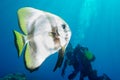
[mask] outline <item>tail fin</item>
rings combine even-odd
[[[15,38],[15,42],[18,52],[18,56],[21,56],[23,48],[24,48],[25,44],[25,42],[24,35],[20,33],[15,30],[12,32],[14,32]]]

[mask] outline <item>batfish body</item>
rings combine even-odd
[[[71,36],[71,32],[69,27],[67,23],[64,20],[57,16],[51,13],[43,11],[29,7],[25,7],[18,10],[18,20],[21,31],[22,29],[23,34],[20,33],[15,30],[14,31],[16,46],[18,50],[18,54],[20,57],[23,52],[23,47],[25,50],[24,49],[25,60],[25,64],[28,70],[32,71],[36,69],[43,63],[46,58],[52,54],[56,53],[58,50],[58,59],[56,65],[54,69],[54,71],[59,67],[61,66],[63,59],[64,55],[64,51],[66,47],[69,42]]]

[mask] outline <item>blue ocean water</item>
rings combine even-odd
[[[32,7],[46,11],[53,13],[59,16],[65,20],[69,25],[72,31],[72,35],[71,42],[74,47],[75,45],[79,43],[83,45],[88,47],[95,55],[96,56],[96,60],[92,63],[93,67],[98,71],[98,75],[103,75],[101,74],[105,73],[113,80],[120,80],[119,73],[120,75],[120,57],[119,59],[120,53],[120,8],[120,1],[116,0],[5,0],[1,0],[0,3],[0,77],[1,77],[10,73],[25,73],[28,79],[29,80],[54,80],[52,79],[59,80],[67,80],[67,76],[72,72],[72,66],[67,68],[65,78],[61,77],[61,68],[56,71],[57,72],[52,72],[53,69],[57,59],[57,54],[51,55],[42,65],[37,71],[31,73],[27,70],[26,69],[24,65],[23,57],[18,58],[18,56],[16,48],[14,44],[14,39],[13,30],[15,30],[20,31],[17,18],[17,10],[20,8],[25,7],[27,6]],[[79,74],[78,74],[75,79],[75,80],[79,80]]]

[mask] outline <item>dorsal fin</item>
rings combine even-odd
[[[30,32],[32,29],[33,31],[34,26],[31,26],[33,22],[33,20],[34,22],[36,18],[37,19],[41,14],[42,16],[43,12],[39,10],[29,7],[26,7],[22,8],[18,10],[18,14],[19,24],[21,29],[24,33],[25,34],[31,33]]]

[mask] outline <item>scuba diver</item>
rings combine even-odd
[[[84,80],[85,77],[88,77],[89,80],[112,80],[105,74],[104,74],[101,76],[97,76],[97,71],[92,69],[91,61],[92,63],[95,59],[95,56],[89,51],[87,47],[82,47],[79,43],[75,48],[74,50],[71,44],[69,44],[66,50],[66,57],[62,71],[61,75],[64,76],[65,74],[65,70],[67,66],[68,65],[72,65],[74,69],[74,70],[68,77],[69,80],[73,80],[80,71],[80,76],[79,80]]]

